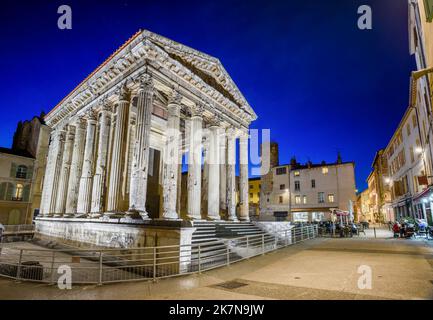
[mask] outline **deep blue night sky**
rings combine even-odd
[[[10,147],[16,124],[19,120],[29,119],[43,110],[48,111],[53,107],[116,49],[140,28],[147,29],[219,58],[260,118],[251,127],[271,129],[271,138],[280,144],[280,163],[287,163],[294,154],[299,161],[335,161],[339,149],[345,161],[353,160],[356,164],[357,187],[362,191],[376,150],[386,146],[408,103],[409,75],[415,64],[408,51],[407,18],[407,0],[360,0],[325,1],[319,0],[287,1],[163,1],[83,1],[8,1],[3,1],[0,16],[1,50],[0,54],[2,126],[0,132],[0,146]],[[73,30],[59,30],[57,26],[57,7],[63,4],[71,5],[73,14]],[[357,8],[364,3],[370,5],[373,13],[373,30],[358,30],[357,25]]]

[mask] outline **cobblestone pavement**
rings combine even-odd
[[[253,258],[229,266],[198,274],[150,282],[123,283],[99,286],[75,286],[70,290],[61,290],[54,286],[30,283],[19,283],[0,278],[0,299],[163,299],[290,299],[433,299],[433,241],[384,238],[361,237],[348,239],[329,239],[321,238],[289,247],[261,256]],[[357,272],[360,265],[372,267],[372,289],[358,289],[358,280],[361,275]]]

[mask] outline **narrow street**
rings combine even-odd
[[[75,286],[70,290],[60,290],[55,286],[27,283],[18,283],[5,279],[0,279],[0,299],[171,299],[292,299],[433,299],[433,242],[420,239],[413,240],[393,239],[384,229],[379,233],[383,238],[373,238],[370,230],[367,236],[344,239],[318,238],[229,266],[198,274],[162,280],[155,282],[136,282],[97,286]],[[371,289],[358,289],[358,280],[361,275],[358,271],[360,265],[370,267],[372,272]]]

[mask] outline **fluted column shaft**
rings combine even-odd
[[[227,210],[228,220],[233,221],[237,221],[236,212],[236,178],[235,174],[236,154],[236,150],[235,146],[236,138],[235,134],[233,130],[228,130],[227,135],[227,166],[226,164],[227,172],[226,176],[227,188],[227,194],[226,198],[227,202]]]
[[[77,211],[77,207],[79,188],[82,170],[84,154],[84,149],[86,129],[86,122],[83,118],[79,118],[76,124],[75,137],[69,178],[67,194],[65,214],[64,216],[70,216],[74,215]]]
[[[141,80],[140,78],[140,86],[138,91],[137,110],[137,119],[136,136],[134,154],[132,165],[131,181],[130,188],[130,197],[129,210],[130,214],[138,213],[142,218],[147,219],[148,215],[146,208],[147,187],[148,173],[149,152],[151,125],[151,118],[152,114],[154,89],[152,80],[149,75],[145,74]]]
[[[227,184],[226,178],[227,170],[226,166],[227,160],[227,139],[225,133],[226,132],[222,132],[220,138],[220,154],[219,152],[220,158],[220,162],[219,166],[220,170],[220,208],[222,217],[226,217],[227,215],[227,201],[226,203]]]
[[[108,194],[107,211],[114,213],[119,211],[119,207],[122,183],[122,170],[124,166],[124,160],[126,149],[125,143],[126,139],[126,126],[129,120],[128,119],[130,100],[130,92],[126,87],[122,87],[119,96],[119,101],[117,106],[116,119],[116,126],[114,132],[112,152],[111,157],[110,176]]]
[[[178,219],[179,215],[176,211],[177,195],[178,171],[179,166],[178,165],[180,142],[180,98],[178,94],[174,93],[169,102],[168,107],[168,112],[166,144],[164,153],[163,196],[163,219]]]
[[[67,193],[70,171],[72,156],[74,142],[75,132],[75,128],[72,126],[68,126],[66,136],[66,140],[64,145],[64,149],[61,167],[59,181],[59,185],[56,202],[55,216],[62,216],[65,212],[66,201],[67,197]]]
[[[43,192],[43,205],[41,209],[41,213],[45,216],[49,216],[53,214],[55,210],[57,191],[58,185],[58,181],[63,153],[63,148],[65,137],[65,132],[63,129],[59,129],[51,133],[52,139],[48,154],[46,174],[45,173]]]
[[[90,211],[91,198],[92,184],[93,173],[94,145],[96,129],[96,117],[91,111],[88,115],[87,123],[86,140],[83,163],[82,174],[80,181],[77,209],[77,215],[82,216],[88,214]]]
[[[220,202],[220,179],[219,164],[220,158],[219,151],[220,145],[219,140],[220,130],[217,124],[213,124],[210,126],[209,139],[209,164],[208,187],[208,218],[214,220],[220,220],[220,212],[219,208]]]
[[[202,149],[202,121],[203,123],[202,114],[202,109],[199,105],[192,110],[191,125],[189,144],[188,171],[188,217],[192,219],[201,219],[201,173]]]
[[[249,221],[249,194],[248,185],[249,187],[248,180],[248,135],[249,134],[245,133],[240,136],[239,142],[240,154],[239,152],[240,162],[240,179],[239,184],[240,206],[240,210],[239,219],[242,221]]]
[[[99,123],[99,135],[98,144],[96,165],[95,174],[93,177],[93,184],[91,205],[91,209],[92,217],[96,217],[100,216],[104,209],[104,201],[105,193],[104,195],[106,176],[107,157],[108,149],[108,141],[110,132],[111,118],[111,107],[108,105],[104,105],[100,116]]]

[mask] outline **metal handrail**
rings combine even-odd
[[[73,283],[105,283],[163,278],[204,271],[223,266],[264,254],[295,243],[317,237],[318,233],[317,226],[312,225],[285,229],[269,234],[249,235],[227,239],[222,239],[195,244],[161,246],[157,247],[127,248],[77,249],[16,248],[5,246],[0,246],[0,276],[24,280],[53,283],[58,267],[65,264],[70,266],[73,272]],[[26,261],[37,260],[40,265],[29,265]],[[209,245],[215,246],[209,250]]]

